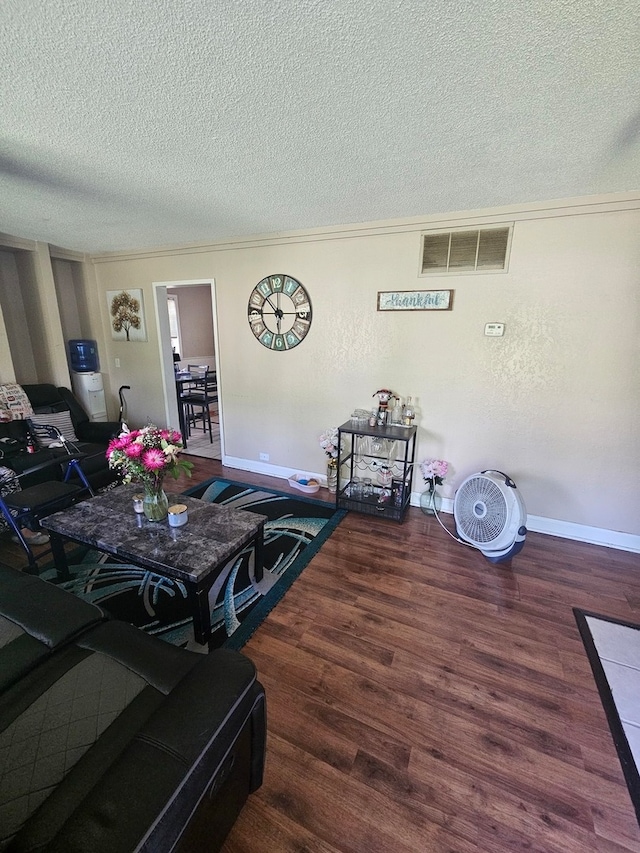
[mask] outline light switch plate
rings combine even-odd
[[[505,323],[486,323],[484,332],[485,336],[503,336],[505,329]]]

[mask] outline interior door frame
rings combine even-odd
[[[166,422],[172,424],[179,424],[177,397],[176,399],[174,365],[172,353],[167,300],[167,289],[185,286],[206,285],[210,287],[212,307],[214,343],[214,350],[218,388],[218,402],[221,456],[224,465],[224,436],[222,364],[220,359],[217,304],[215,278],[152,282],[157,329]]]

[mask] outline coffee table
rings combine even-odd
[[[180,494],[168,494],[169,504],[180,503],[188,507],[188,523],[181,527],[170,527],[167,521],[150,523],[144,516],[134,512],[132,496],[140,491],[140,485],[124,485],[41,519],[41,524],[51,535],[52,552],[58,576],[68,580],[69,570],[63,540],[70,540],[112,555],[120,561],[130,563],[184,583],[194,623],[194,638],[199,644],[208,644],[211,634],[209,592],[220,578],[223,568],[249,546],[254,550],[254,574],[257,581],[262,579],[263,563],[264,527],[267,517],[253,512],[229,508]]]

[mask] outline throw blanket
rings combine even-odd
[[[8,422],[14,420],[22,420],[34,414],[33,409],[24,389],[18,384],[14,383],[0,384],[0,422]]]

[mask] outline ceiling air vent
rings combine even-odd
[[[433,274],[496,271],[506,270],[509,241],[511,230],[510,225],[501,227],[437,232],[422,235],[421,275]]]

